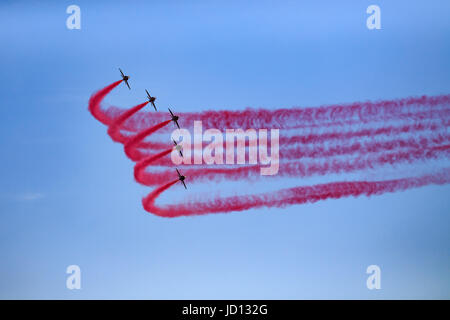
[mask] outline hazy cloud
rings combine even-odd
[[[25,193],[19,194],[15,196],[15,199],[19,201],[33,201],[41,199],[45,196],[44,195],[43,193],[35,192],[31,192],[29,193]]]

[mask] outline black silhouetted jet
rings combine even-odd
[[[184,186],[185,188],[186,190],[187,188],[184,181],[185,180],[185,176],[181,175],[177,168],[176,169],[176,170],[178,174],[179,178],[178,178]]]
[[[156,112],[157,110],[157,109],[155,105],[155,103],[156,97],[152,97],[147,90],[144,91],[146,91],[149,102],[152,104],[155,110]]]
[[[129,89],[131,89],[129,84],[128,82],[129,76],[124,75],[121,69],[119,67],[119,70],[121,74],[123,81],[125,82]]]
[[[177,121],[178,121],[179,117],[173,114],[171,110],[169,109],[168,109],[171,115],[171,120],[174,121],[178,128],[180,129],[180,127]]]

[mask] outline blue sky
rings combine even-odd
[[[118,79],[117,66],[131,75],[132,92],[121,86],[107,100],[116,106],[132,106],[144,100],[144,88],[151,88],[160,105],[172,105],[182,112],[212,109],[242,109],[248,106],[270,108],[317,105],[422,95],[448,94],[450,90],[450,4],[446,1],[196,1],[140,1],[132,7],[125,1],[30,2],[4,1],[0,3],[1,77],[0,140],[2,151],[0,191],[0,298],[55,298],[59,299],[122,298],[168,299],[173,298],[262,298],[285,299],[316,298],[450,298],[449,186],[433,186],[369,198],[331,200],[309,205],[189,218],[162,219],[144,212],[140,199],[149,191],[133,181],[132,164],[125,156],[121,145],[112,143],[103,127],[87,112],[87,102],[92,92]],[[381,7],[382,30],[369,31],[366,27],[366,6],[376,3]],[[382,273],[382,290],[366,289],[366,267],[372,264],[380,265]],[[66,289],[66,266],[78,264],[82,272],[82,290]],[[66,9],[72,3],[81,7],[81,30],[67,30]]]

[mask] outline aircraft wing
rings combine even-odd
[[[187,188],[185,184],[184,181],[181,181],[185,188],[186,190]]]
[[[121,69],[119,67],[120,74],[121,72],[122,77],[124,77],[124,75]]]
[[[183,156],[183,154],[181,150],[179,150],[179,152],[181,156],[182,158]]]
[[[177,121],[175,121],[175,122],[177,126],[179,130],[180,128],[180,127]]]
[[[154,102],[151,102],[155,110],[156,112],[157,110],[157,109]]]
[[[129,89],[131,90],[130,86],[127,80],[125,80],[125,82]]]
[[[169,111],[172,117],[174,116],[171,110],[168,108]]]
[[[177,172],[179,177],[181,177],[181,175],[178,170],[177,168],[176,170]]]

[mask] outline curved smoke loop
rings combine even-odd
[[[280,171],[278,176],[303,177],[351,172],[432,159],[447,159],[450,151],[450,136],[447,131],[450,123],[450,95],[415,97],[385,101],[326,106],[314,108],[298,108],[273,110],[257,109],[248,109],[241,111],[208,111],[180,114],[181,119],[188,124],[199,119],[205,128],[240,128],[244,129],[277,128],[285,130],[294,129],[302,134],[280,138]],[[96,119],[108,126],[108,133],[113,141],[123,144],[127,156],[136,163],[134,170],[135,180],[144,185],[157,187],[142,200],[145,210],[159,216],[174,217],[247,210],[262,207],[283,207],[295,204],[310,203],[325,199],[364,195],[368,196],[404,190],[431,184],[445,184],[450,182],[450,168],[445,168],[432,174],[379,181],[342,181],[290,188],[261,194],[233,196],[159,207],[154,203],[160,194],[175,184],[178,180],[167,182],[167,177],[173,175],[173,168],[152,173],[145,170],[150,165],[171,166],[172,162],[167,157],[174,149],[169,144],[158,141],[145,141],[147,137],[157,132],[167,132],[168,117],[160,113],[137,113],[149,103],[142,103],[126,111],[112,106],[102,111],[101,102],[123,80],[119,80],[94,93],[89,100],[89,110]],[[188,166],[182,170],[191,181],[212,181],[223,178],[231,180],[255,179],[259,171],[259,165],[206,168],[198,165],[194,167]],[[364,128],[353,128],[363,124]]]

